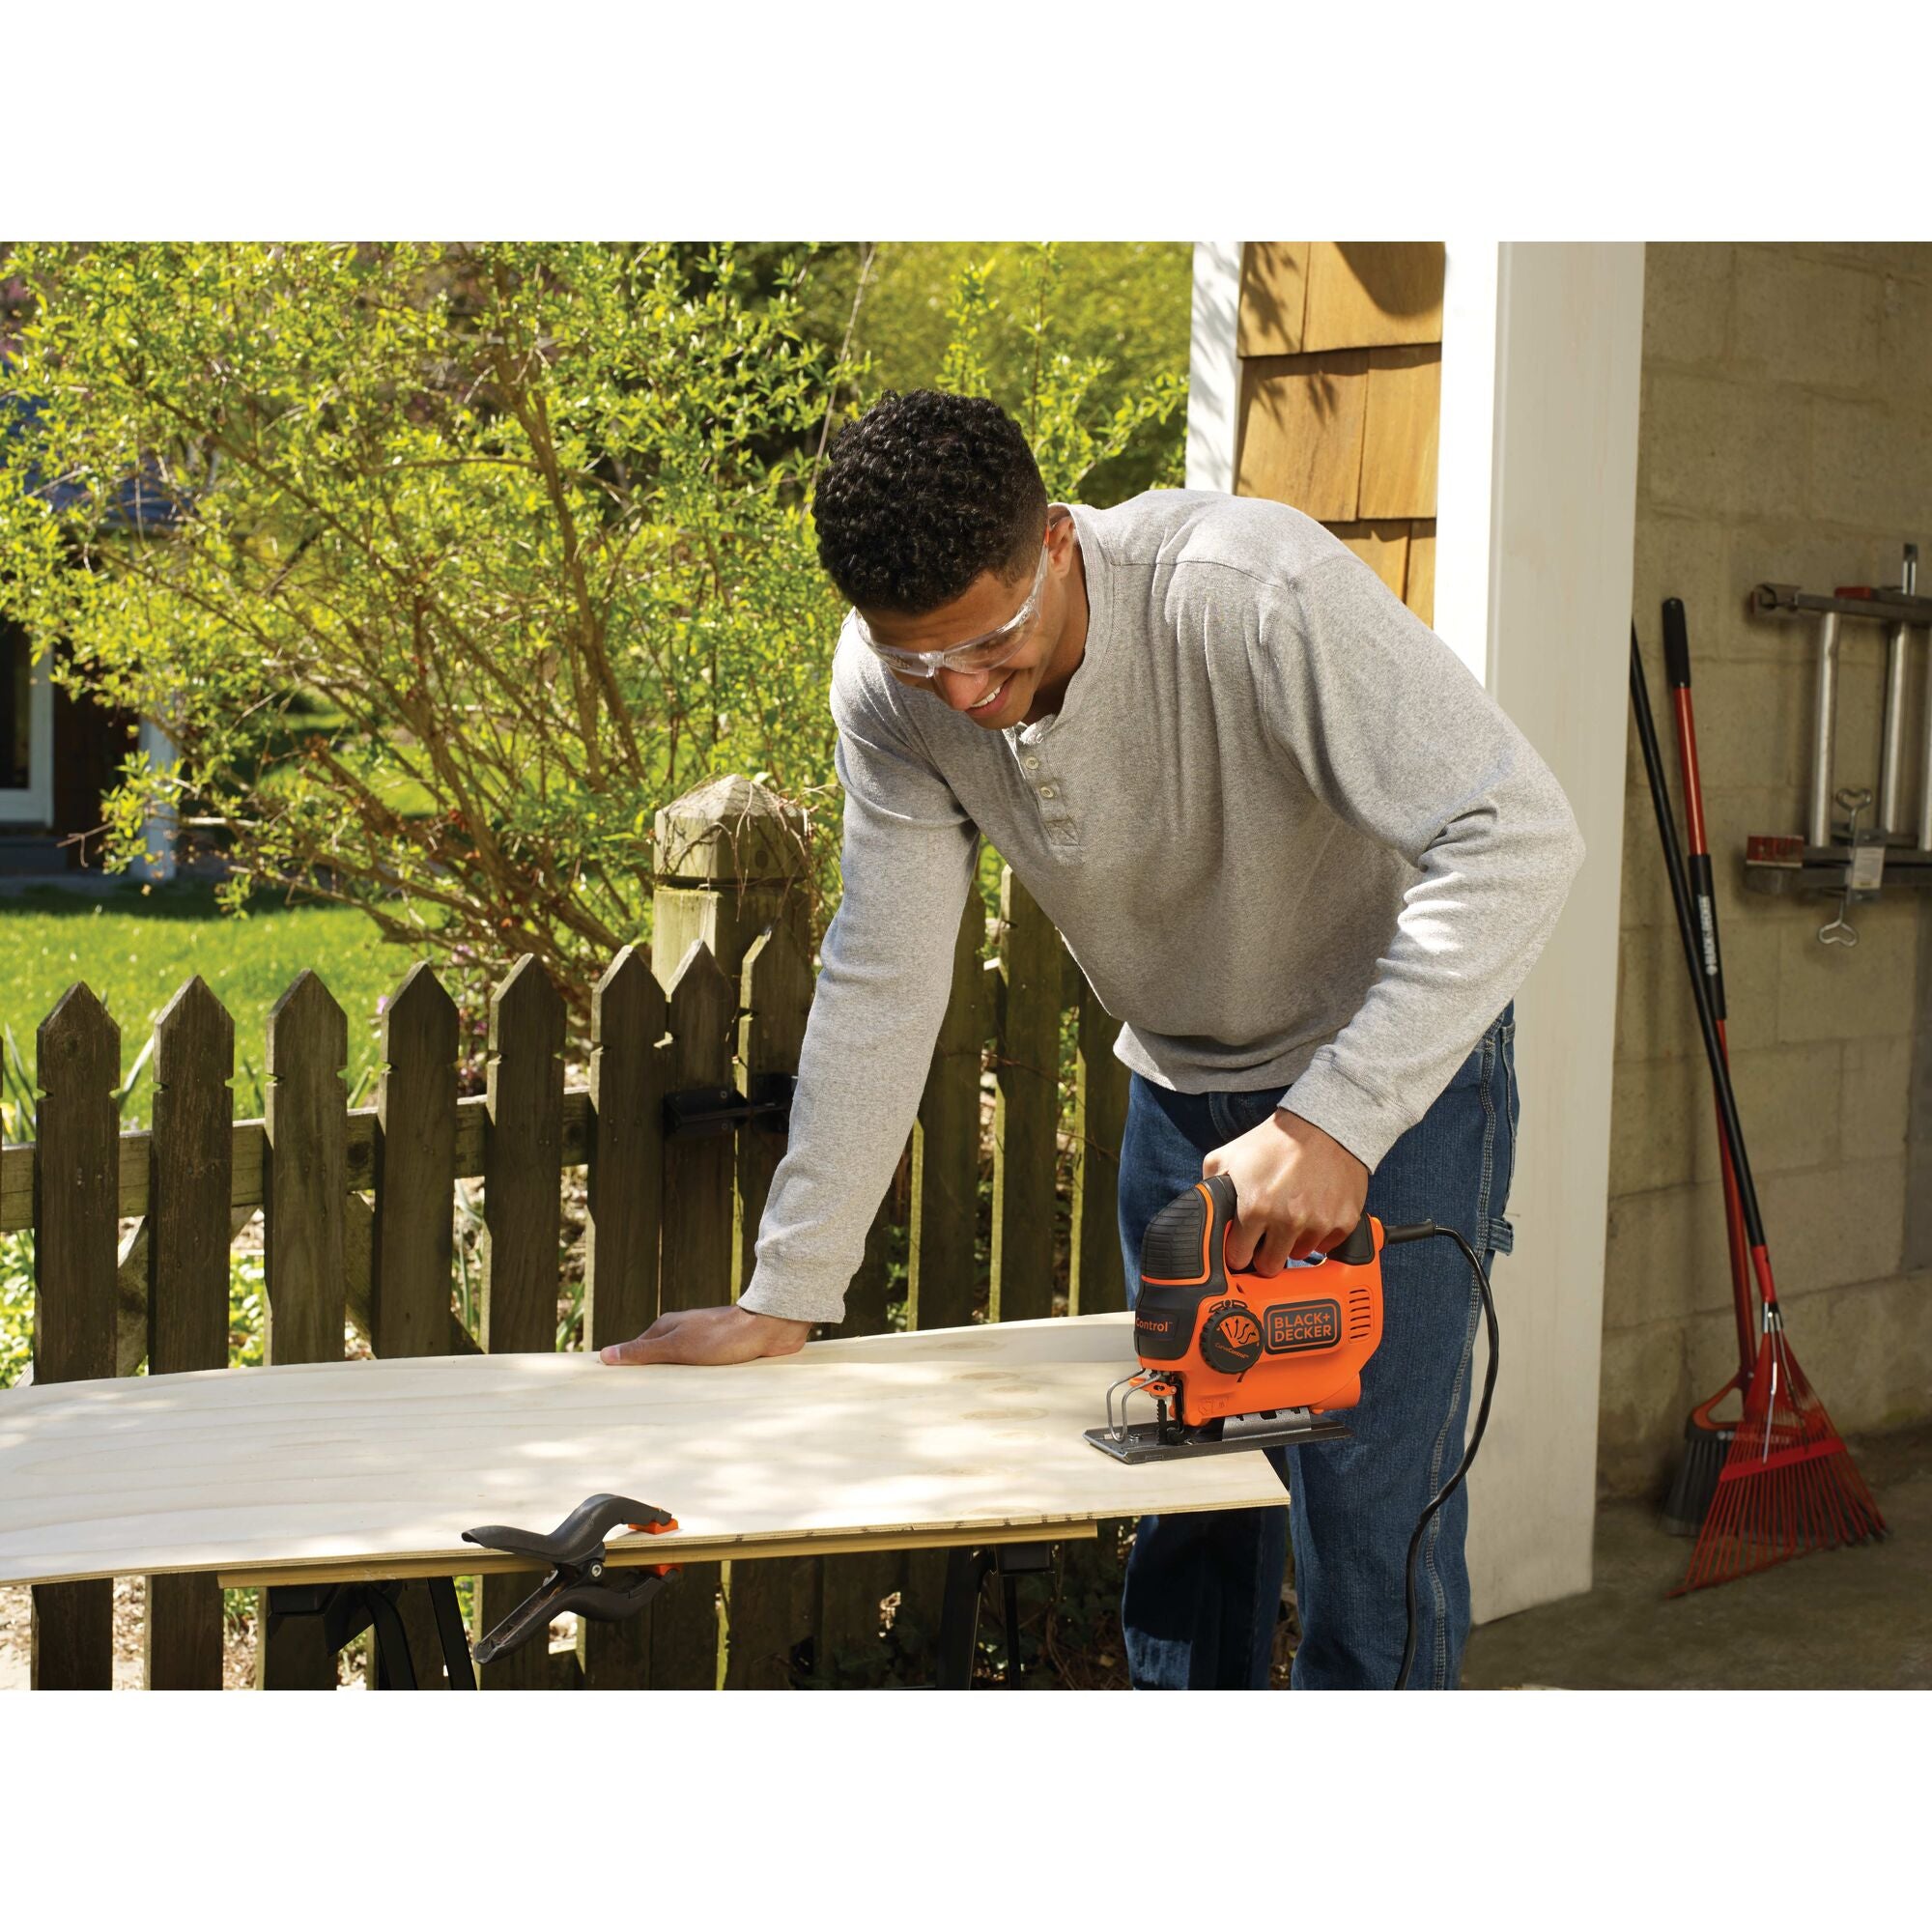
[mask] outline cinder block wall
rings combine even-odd
[[[1682,830],[1659,611],[1666,595],[1686,602],[1711,847],[1716,861],[1735,1083],[1795,1351],[1842,1431],[1881,1430],[1932,1416],[1932,905],[1902,890],[1852,912],[1856,948],[1820,945],[1829,902],[1745,892],[1741,860],[1747,833],[1802,831],[1809,762],[1815,632],[1811,620],[1750,617],[1745,600],[1755,582],[1897,583],[1902,542],[1921,545],[1921,589],[1932,591],[1932,245],[1650,245],[1647,259],[1634,603]],[[1599,1471],[1606,1493],[1660,1493],[1677,1458],[1687,1409],[1724,1381],[1736,1360],[1714,1109],[1634,732],[1629,753]],[[1836,782],[1876,787],[1884,639],[1877,625],[1846,626]],[[1910,695],[1911,739],[1922,746],[1922,644]]]

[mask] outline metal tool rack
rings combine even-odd
[[[1751,593],[1750,609],[1761,615],[1813,615],[1818,621],[1813,752],[1804,836],[1753,835],[1747,839],[1745,878],[1747,889],[1770,894],[1815,892],[1840,895],[1840,916],[1820,937],[1832,936],[1835,925],[1851,936],[1843,912],[1855,901],[1875,898],[1883,888],[1932,885],[1932,598],[1916,594],[1917,545],[1906,546],[1900,586],[1819,595],[1789,584],[1761,583]],[[1834,785],[1841,628],[1846,619],[1884,624],[1889,630],[1877,791]],[[1916,824],[1907,826],[1903,803],[1907,763],[1907,683],[1913,632],[1924,632],[1928,661],[1919,746],[1920,778]],[[1876,803],[1876,815],[1862,831],[1860,821]]]

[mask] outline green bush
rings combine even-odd
[[[653,810],[708,774],[739,768],[808,799],[831,770],[822,676],[840,614],[812,559],[805,503],[809,443],[825,412],[830,366],[801,331],[790,289],[751,299],[725,249],[690,264],[669,247],[137,245],[24,248],[11,267],[32,298],[0,396],[34,412],[29,432],[0,439],[0,610],[71,646],[66,680],[168,728],[182,753],[172,772],[130,761],[108,803],[110,864],[139,852],[148,810],[162,806],[227,843],[235,900],[265,881],[357,905],[390,936],[478,975],[525,951],[542,957],[583,1020],[596,972],[646,924]],[[147,517],[129,527],[130,478],[140,478]]]
[[[815,251],[759,252],[753,275],[728,246],[28,245],[0,267],[20,288],[17,351],[0,370],[0,611],[68,644],[62,680],[165,726],[181,750],[168,771],[130,759],[107,803],[110,864],[135,856],[156,807],[228,849],[233,905],[266,883],[360,907],[387,936],[446,963],[469,995],[508,957],[534,952],[563,985],[581,1034],[594,979],[618,946],[647,933],[651,814],[707,776],[744,771],[808,807],[835,802],[825,680],[841,611],[814,557],[808,505],[811,472],[831,430],[880,386],[858,348],[865,293],[835,345],[809,308]],[[950,294],[945,349],[922,380],[997,396],[1030,430],[1055,496],[1128,488],[1134,465],[1178,481],[1185,328],[1164,335],[1166,365],[1128,381],[1097,341],[1151,354],[1130,328],[1097,329],[1091,275],[1073,338],[1059,324],[1066,257],[1049,245],[962,262]],[[836,810],[819,813],[814,879],[836,893]]]

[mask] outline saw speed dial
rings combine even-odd
[[[1264,1334],[1250,1308],[1241,1300],[1227,1300],[1212,1307],[1202,1324],[1199,1347],[1204,1360],[1218,1373],[1234,1376],[1243,1375],[1259,1361],[1264,1350]]]

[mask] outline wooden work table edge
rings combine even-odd
[[[912,1530],[738,1539],[669,1541],[644,1536],[621,1538],[608,1546],[606,1561],[611,1567],[634,1567],[652,1563],[684,1564],[1030,1543],[1094,1540],[1101,1517],[1027,1523],[968,1525]],[[221,1588],[257,1588],[307,1583],[401,1580],[445,1577],[541,1571],[543,1566],[506,1554],[480,1550],[465,1555],[350,1559],[325,1558],[219,1569],[216,1579]]]

